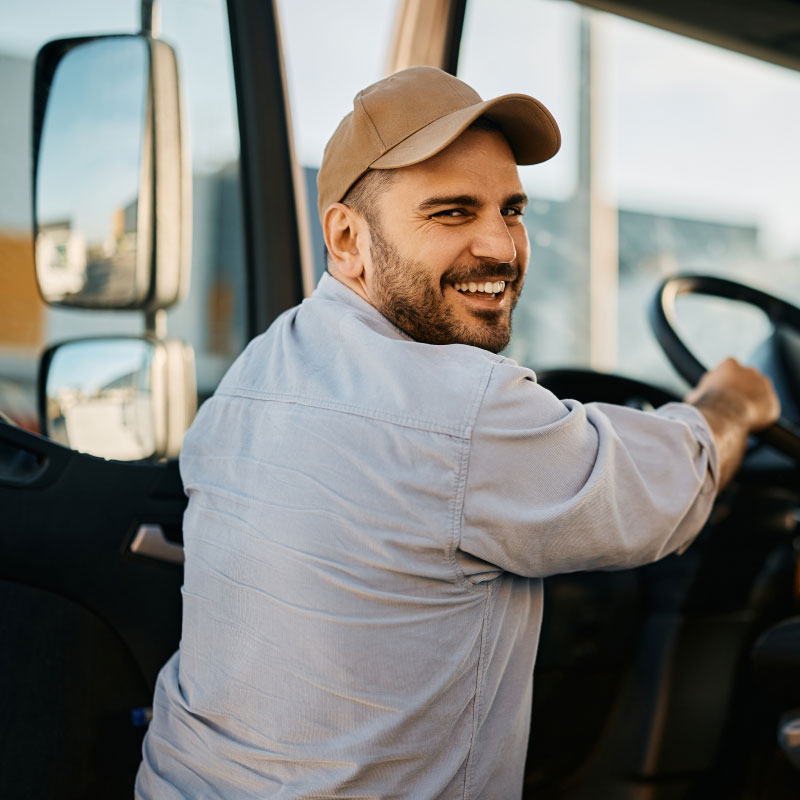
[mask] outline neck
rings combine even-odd
[[[331,276],[360,296],[364,300],[372,305],[374,305],[368,296],[363,276],[356,278],[352,278],[345,275],[333,266],[329,265],[328,271]]]

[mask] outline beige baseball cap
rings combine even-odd
[[[507,139],[518,164],[536,164],[551,158],[560,148],[560,132],[552,115],[539,101],[527,95],[512,93],[484,102],[475,90],[459,79],[435,67],[411,67],[370,85],[355,96],[353,110],[342,120],[326,146],[318,178],[319,213],[321,218],[329,205],[341,200],[356,181],[370,169],[391,169],[415,164],[428,159],[448,146],[479,117],[485,116],[497,124]]]

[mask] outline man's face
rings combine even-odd
[[[521,185],[514,157],[504,137],[498,132],[470,129],[439,154],[424,162],[397,170],[396,178],[380,196],[375,213],[370,215],[370,257],[365,265],[365,281],[368,298],[384,315],[415,340],[435,344],[463,343],[498,352],[508,345],[511,333],[511,315],[520,293],[529,258],[529,243],[521,215],[527,201]]]

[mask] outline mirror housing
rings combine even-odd
[[[52,346],[43,354],[39,379],[40,426],[42,434],[63,445],[79,451],[114,460],[131,460],[173,458],[179,454],[183,436],[196,413],[196,389],[193,349],[179,340],[159,340],[147,337],[118,337],[78,338]]]
[[[33,182],[36,276],[42,298],[51,305],[101,309],[137,309],[150,312],[169,307],[184,297],[188,289],[191,230],[191,171],[184,139],[177,65],[174,50],[165,42],[138,35],[118,35],[57,40],[46,44],[37,55],[34,81]]]

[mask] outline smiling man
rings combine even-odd
[[[136,792],[140,798],[515,798],[521,791],[529,727],[533,671],[542,613],[542,577],[559,572],[635,566],[687,546],[706,520],[716,493],[738,466],[748,433],[777,418],[778,403],[766,379],[730,360],[708,374],[686,402],[649,412],[559,399],[537,384],[535,373],[498,354],[510,340],[512,312],[528,269],[529,245],[522,217],[526,202],[516,164],[541,162],[557,152],[560,134],[549,112],[531,97],[513,94],[485,102],[464,83],[435,69],[414,67],[361,91],[327,146],[319,176],[320,209],[330,266],[312,296],[251,343],[201,410],[183,445],[180,470],[190,499],[184,522],[186,561],[182,645],[159,676]]]
[[[483,120],[474,124],[445,149],[421,163],[404,167],[401,176],[373,173],[363,180],[381,182],[382,190],[368,207],[361,201],[331,204],[326,210],[324,221],[333,274],[414,339],[432,344],[464,343],[498,352],[507,346],[511,332],[511,314],[520,293],[529,257],[529,244],[522,217],[528,199],[521,186],[512,149],[497,127]]]

